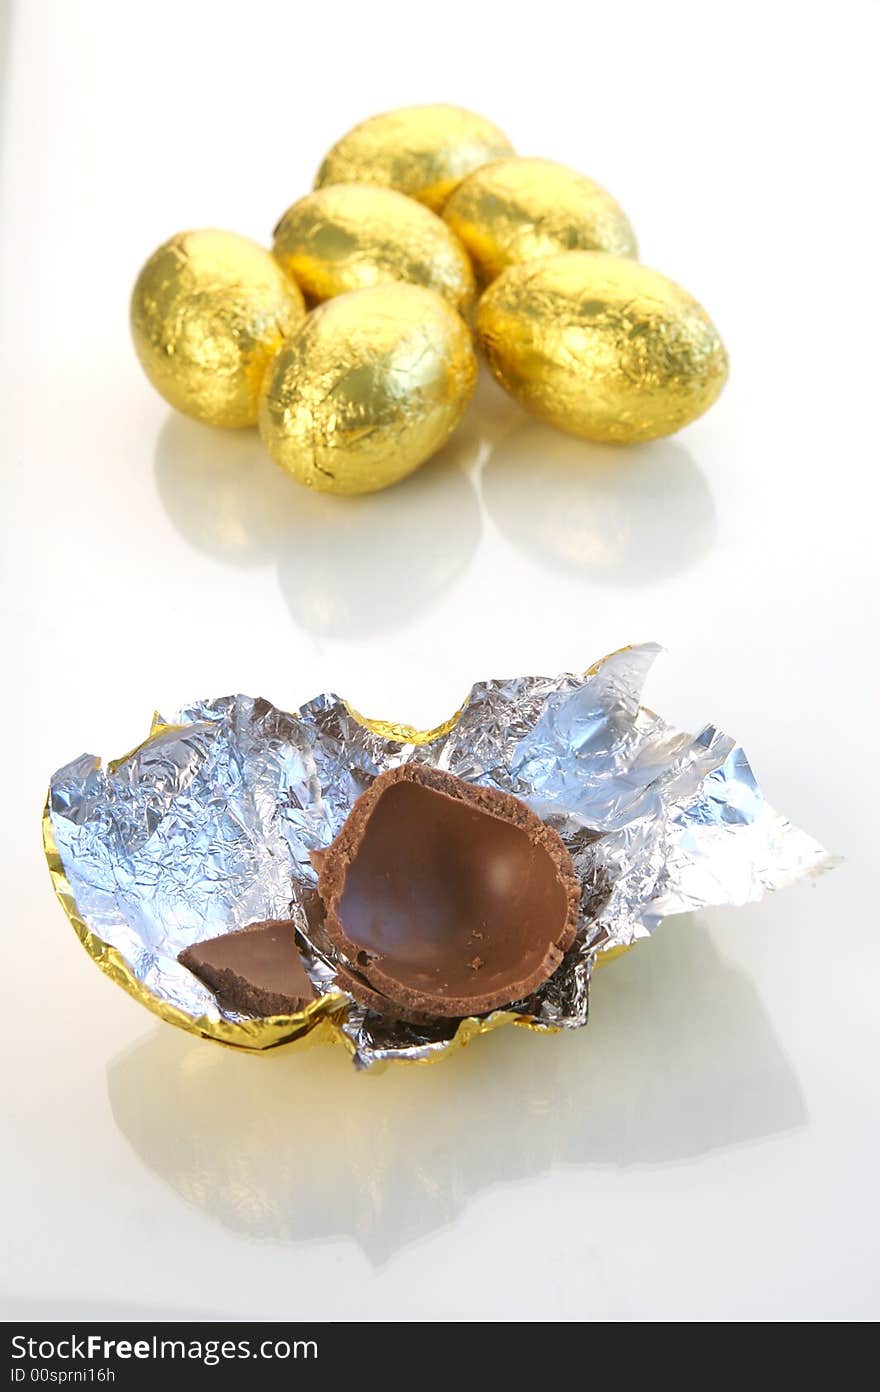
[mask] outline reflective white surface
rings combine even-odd
[[[336,6],[332,55],[320,62],[319,15],[288,6],[45,4],[18,4],[5,46],[0,242],[6,625],[4,854],[4,1193],[3,1313],[36,1316],[682,1319],[876,1318],[878,1070],[874,751],[877,710],[876,422],[877,206],[871,177],[877,7],[854,1],[833,14],[746,4],[717,19],[700,6],[542,7],[542,25],[505,29],[505,10],[449,4],[425,69],[417,65],[411,5]],[[94,970],[52,898],[39,843],[39,811],[50,771],[83,750],[113,757],[145,734],[152,710],[239,689],[291,706],[332,687],[368,713],[431,725],[450,713],[477,677],[578,667],[625,642],[656,638],[671,650],[649,682],[648,703],[684,726],[713,719],[743,741],[769,799],[848,861],[826,879],[748,908],[679,919],[597,977],[589,1029],[556,1039],[503,1030],[440,1066],[356,1078],[336,1050],[243,1058],[160,1025]],[[714,315],[732,352],[732,382],[712,413],[676,439],[629,452],[586,446],[533,424],[485,381],[464,428],[443,454],[401,487],[372,498],[338,501],[301,492],[265,459],[255,435],[214,432],[172,415],[141,377],[127,338],[127,292],[142,259],[174,229],[223,224],[265,240],[279,212],[306,187],[325,147],[354,121],[380,107],[440,97],[486,110],[523,149],[576,163],[619,196],[639,232],[643,258],[688,285]]]

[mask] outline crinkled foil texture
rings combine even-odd
[[[637,256],[636,238],[624,211],[610,194],[592,180],[551,160],[521,157],[495,161],[473,172],[456,188],[443,208],[443,218],[467,249],[483,281],[487,283],[509,266],[572,250],[596,250],[627,257]]]
[[[360,719],[338,696],[321,695],[293,714],[243,695],[197,703],[169,722],[157,719],[151,737],[130,756],[106,768],[87,755],[58,770],[51,782],[47,813],[65,884],[94,956],[114,948],[146,1001],[195,1031],[260,1048],[259,1023],[223,1011],[212,994],[175,959],[190,943],[267,918],[292,916],[297,923],[310,973],[331,1020],[361,1067],[388,1060],[426,1061],[477,1032],[511,1020],[537,1028],[575,1028],[587,1023],[590,974],[597,957],[646,936],[667,915],[723,903],[743,903],[830,864],[822,847],[766,805],[741,747],[710,724],[695,736],[677,730],[639,704],[643,681],[659,648],[647,644],[615,653],[583,676],[498,680],[475,685],[457,718],[429,735]],[[560,832],[574,859],[583,887],[580,935],[559,970],[534,996],[479,1020],[445,1022],[429,1029],[386,1022],[343,997],[335,996],[332,950],[306,916],[316,879],[308,853],[332,842],[356,798],[380,771],[407,761],[430,763],[470,781],[514,793]]]
[[[429,104],[393,110],[373,116],[353,128],[334,145],[322,162],[315,181],[316,188],[345,183],[380,185],[399,190],[439,212],[452,190],[469,173],[489,161],[515,153],[506,136],[488,119],[465,109],[445,104]]]
[[[131,299],[131,326],[136,352],[151,383],[170,405],[197,419],[216,426],[236,428],[256,424],[259,389],[266,370],[287,336],[305,319],[303,295],[265,248],[247,238],[215,228],[179,233],[161,245],[141,268]]]
[[[319,300],[379,284],[403,282],[426,286],[435,291],[465,316],[470,312],[475,292],[474,276],[468,255],[451,229],[425,206],[391,189],[355,184],[331,186],[303,197],[286,211],[275,228],[273,249],[276,259],[307,295]]]
[[[615,444],[646,441],[674,433],[709,409],[725,386],[729,363],[720,335],[704,309],[688,293],[661,274],[625,257],[578,250],[511,265],[490,285],[477,304],[475,334],[495,379],[532,415],[576,436]]]
[[[298,332],[287,339],[268,371],[261,394],[260,433],[273,459],[307,487],[338,494],[359,494],[384,488],[409,474],[446,443],[462,419],[476,384],[477,364],[469,332],[460,316],[446,302],[423,286],[399,283],[375,285],[356,294],[335,296],[315,309]]]

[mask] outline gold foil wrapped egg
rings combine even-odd
[[[239,427],[256,424],[260,383],[283,338],[303,320],[306,311],[302,295],[265,247],[228,231],[200,230],[177,234],[161,245],[146,262],[136,281],[131,300],[131,328],[137,354],[149,380],[171,406],[197,419],[216,426]]]
[[[717,398],[728,376],[728,358],[716,328],[698,302],[666,277],[633,261],[602,253],[574,251],[508,268],[489,286],[476,307],[476,334],[494,376],[530,413],[568,433],[597,441],[624,443],[644,441],[673,433],[702,414]]]
[[[470,310],[476,287],[468,255],[444,222],[427,207],[391,189],[361,184],[339,184],[320,189],[299,200],[284,214],[274,232],[274,254],[282,267],[314,301],[321,301],[347,291],[400,281],[424,285],[438,292],[462,313]]]
[[[592,180],[560,164],[545,159],[516,157],[500,160],[476,170],[459,184],[444,207],[443,217],[468,250],[484,283],[492,280],[508,266],[571,250],[595,250],[632,258],[637,252],[635,236],[624,212],[609,193]]]
[[[515,153],[505,135],[490,121],[465,109],[450,105],[440,104],[401,108],[375,116],[354,127],[327,153],[315,180],[315,188],[341,183],[361,183],[376,184],[396,189],[439,211],[454,188],[467,175],[485,163]]]
[[[259,429],[272,458],[302,483],[322,492],[356,494],[381,490],[411,473],[442,446],[461,420],[476,382],[477,366],[470,334],[459,314],[435,292],[419,286],[397,284],[350,292],[321,304],[286,342],[266,375],[261,394]]]

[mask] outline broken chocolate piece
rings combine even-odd
[[[179,953],[178,960],[214,991],[220,1003],[227,1009],[262,1017],[297,1013],[314,998],[315,994],[297,949],[293,921],[272,919],[192,945]]]
[[[325,933],[342,958],[341,985],[373,1010],[384,997],[387,1013],[398,1016],[456,1017],[484,1013],[527,996],[553,974],[575,937],[581,889],[570,857],[559,836],[517,798],[497,790],[479,787],[428,766],[407,764],[381,774],[356,801],[340,833],[328,849],[312,855],[325,908]]]

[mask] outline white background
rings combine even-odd
[[[3,1277],[8,1315],[566,1319],[838,1319],[876,1317],[878,1084],[877,779],[877,429],[876,4],[468,4],[30,3],[13,7],[4,41],[2,184],[2,436],[6,629],[3,738]],[[51,893],[40,846],[40,809],[50,773],[83,750],[114,757],[143,736],[153,710],[242,689],[291,707],[330,687],[368,713],[431,725],[449,714],[476,678],[579,668],[617,646],[644,638],[668,647],[646,692],[651,706],[692,729],[710,718],[743,741],[770,800],[848,861],[830,876],[757,905],[676,920],[596,979],[589,1030],[555,1039],[504,1030],[437,1068],[355,1077],[340,1050],[241,1057],[161,1025],[101,976],[78,945]],[[355,121],[379,109],[428,99],[457,101],[494,117],[521,150],[570,162],[612,189],[635,223],[644,260],[689,287],[718,322],[732,357],[731,383],[710,415],[671,441],[628,452],[588,447],[530,423],[499,393],[485,388],[454,444],[406,485],[366,500],[311,497],[265,460],[255,436],[211,431],[172,415],[141,375],[128,340],[127,299],[137,269],[154,246],[177,229],[214,224],[267,240],[279,212],[307,189],[324,150]]]

